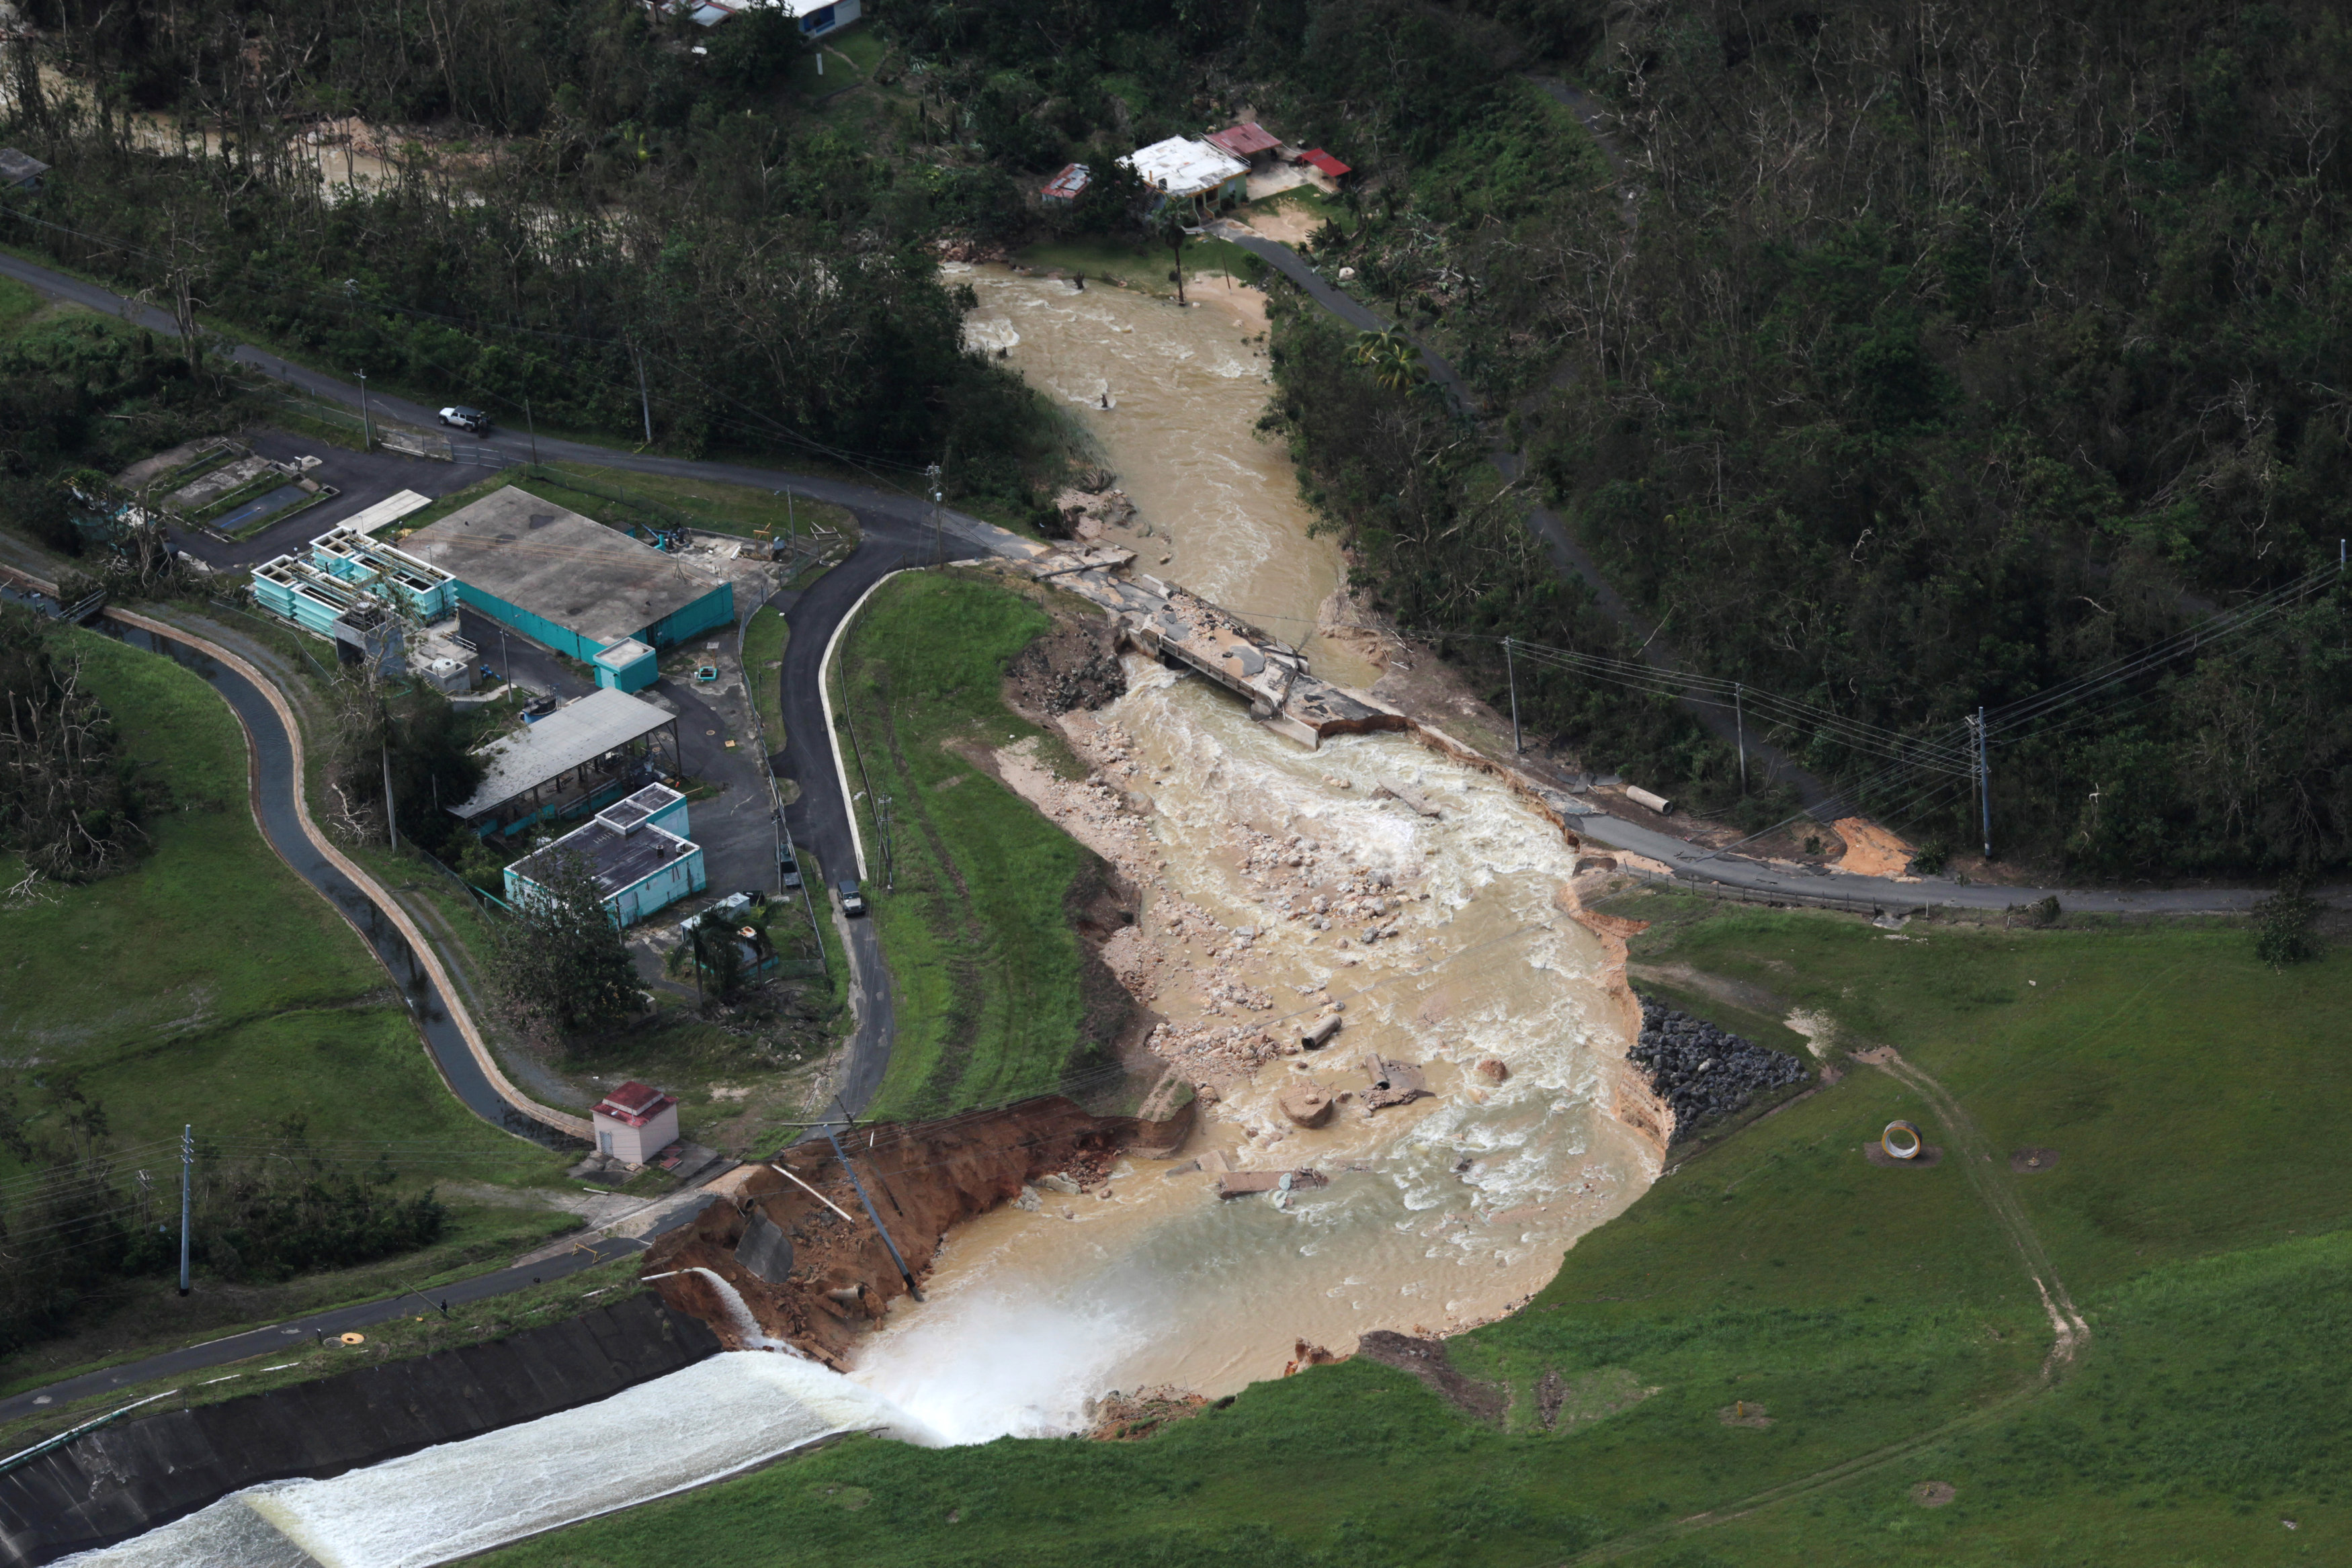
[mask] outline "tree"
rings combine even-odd
[[[20,854],[29,873],[58,881],[81,881],[101,876],[126,864],[143,835],[136,824],[142,802],[127,765],[118,757],[113,725],[102,706],[83,688],[79,657],[59,664],[48,647],[49,623],[22,607],[0,605],[0,847]]]
[[[1171,247],[1172,263],[1171,277],[1176,283],[1180,306],[1186,303],[1182,270],[1182,248],[1189,235],[1185,223],[1185,210],[1172,198],[1169,198],[1147,218],[1147,227],[1151,235]]]
[[[568,850],[534,863],[530,877],[536,888],[516,903],[512,920],[497,930],[491,963],[492,977],[517,1028],[555,1044],[576,1033],[611,1027],[635,1009],[638,980],[627,947],[605,904],[592,864],[583,857]]]
[[[2255,952],[2259,960],[2276,968],[2317,958],[2321,950],[2315,928],[2319,910],[2317,903],[2303,892],[2300,886],[2292,883],[2283,886],[2276,894],[2253,905],[2256,931]]]
[[[1355,356],[1358,363],[1370,370],[1376,383],[1391,392],[1409,391],[1427,379],[1419,350],[1401,330],[1392,329],[1383,332],[1362,331],[1357,339]]]

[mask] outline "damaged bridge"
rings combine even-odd
[[[1261,723],[1312,749],[1328,736],[1412,728],[1406,716],[1360,693],[1314,676],[1298,649],[1250,625],[1184,588],[1145,574],[1114,575],[1134,560],[1131,550],[1097,549],[1077,553],[1049,551],[1021,564],[1027,572],[1100,605],[1113,619],[1125,643],[1171,666],[1196,672],[1240,696]]]

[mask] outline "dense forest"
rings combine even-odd
[[[941,0],[878,6],[866,24],[881,108],[843,118],[788,18],[755,13],[709,30],[631,0],[329,0],[299,8],[243,0],[34,0],[6,60],[7,136],[58,166],[40,195],[5,204],[5,238],[351,370],[592,433],[690,452],[723,448],[904,471],[944,456],[958,494],[1034,509],[1058,461],[1050,414],[1005,370],[961,348],[963,299],[936,267],[941,241],[1013,246],[1054,229],[1133,227],[1131,188],[1048,215],[1025,198],[1037,174],[1251,110],[1297,141],[1344,146],[1360,176],[1315,255],[1463,372],[1470,407],[1378,367],[1276,282],[1279,407],[1328,520],[1350,544],[1361,582],[1402,623],[1629,659],[1658,631],[1680,667],[1805,703],[1829,722],[1763,723],[1766,736],[1938,855],[1975,839],[1967,771],[1886,768],[1886,737],[1917,737],[1949,760],[1973,744],[1962,720],[1987,708],[1996,839],[2010,856],[2102,874],[2325,873],[2352,855],[2352,721],[2335,559],[2352,486],[2352,396],[2343,387],[2350,30],[2324,0],[2230,4],[1991,1],[1963,13],[1906,0],[1066,1],[1049,8]],[[1530,716],[1584,757],[1759,826],[1790,805],[1673,704],[1535,666],[1523,684]],[[403,130],[384,185],[355,197],[323,187],[310,137],[359,123]],[[1528,531],[1525,504],[1539,495],[1636,612],[1614,624]],[[2062,686],[2220,616],[2231,633],[2112,682]],[[1446,652],[1500,683],[1494,644],[1457,636]],[[1498,449],[1525,463],[1510,486],[1488,464]]]
[[[2345,287],[2352,30],[2332,5],[2000,4],[1967,11],[1911,5],[1618,5],[1561,27],[1552,62],[1591,91],[1620,175],[1478,198],[1418,188],[1422,223],[1370,224],[1336,256],[1404,275],[1391,292],[1425,340],[1454,350],[1616,586],[1698,671],[1752,683],[1890,731],[1948,737],[1980,704],[1997,711],[2237,607],[2253,606],[2237,635],[1994,729],[1992,814],[2012,850],[2110,873],[2341,868],[2352,841],[2352,687],[2335,564],[2352,523],[2352,402],[2341,382],[2352,330]],[[1286,413],[1330,507],[1391,608],[1414,623],[1496,632],[1599,652],[1632,651],[1482,506],[1476,445],[1429,465],[1380,430],[1423,429],[1425,450],[1445,447],[1426,392],[1377,388],[1318,321],[1294,313],[1284,336]],[[1546,717],[1601,753],[1721,804],[1737,789],[1729,758],[1686,724],[1561,681],[1545,694]],[[1973,839],[1967,781],[1898,774],[1864,799],[1929,838]],[[1486,112],[1464,135],[1524,146],[1528,95],[1492,61]],[[1852,778],[1874,759],[1801,725],[1780,733],[1818,767]],[[2263,598],[2318,570],[2306,593]]]

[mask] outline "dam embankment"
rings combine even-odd
[[[370,1465],[593,1403],[693,1365],[719,1352],[721,1342],[701,1322],[646,1293],[554,1324],[431,1355],[365,1367],[322,1380],[108,1427],[0,1475],[0,1568],[26,1568],[127,1540],[195,1511],[235,1491],[273,1480],[331,1478]]]

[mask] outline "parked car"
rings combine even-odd
[[[803,887],[803,876],[793,851],[788,849],[780,851],[779,862],[782,887],[786,890],[795,890]]]
[[[453,405],[438,410],[439,423],[445,426],[452,426],[478,435],[486,434],[490,427],[490,417],[484,412],[461,405]]]
[[[842,878],[836,885],[844,914],[849,916],[860,915],[866,913],[866,906],[856,877]]]

